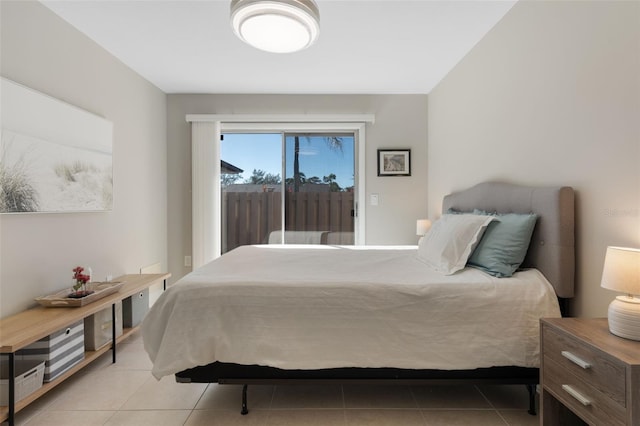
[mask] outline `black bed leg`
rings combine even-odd
[[[537,414],[536,411],[535,403],[536,385],[526,385],[529,395],[529,408],[528,413],[535,416]]]
[[[242,407],[241,414],[244,415],[248,414],[247,401],[247,391],[248,385],[244,384],[246,385],[243,385],[242,394]]]

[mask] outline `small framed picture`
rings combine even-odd
[[[378,149],[378,176],[411,176],[410,149],[399,149],[394,150],[388,149]]]

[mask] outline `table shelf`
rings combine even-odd
[[[115,280],[126,282],[119,291],[89,304],[79,307],[59,307],[51,308],[40,306],[29,309],[12,316],[0,320],[0,351],[2,355],[12,354],[38,340],[102,310],[113,306],[118,302],[161,282],[166,288],[166,281],[172,274],[139,274],[125,275]],[[94,351],[85,351],[84,359],[52,381],[47,383],[14,405],[14,412],[17,413],[86,366],[105,353],[115,348],[117,344],[125,340],[138,330],[137,326],[123,329],[123,334],[115,339],[115,344],[108,344]],[[8,421],[11,426],[14,419],[10,418],[10,406],[0,406],[0,422]]]

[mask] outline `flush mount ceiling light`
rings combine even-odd
[[[264,51],[279,53],[287,53],[305,49],[314,43],[319,34],[319,10],[314,0],[231,0],[231,22],[234,31],[239,38],[250,45]]]

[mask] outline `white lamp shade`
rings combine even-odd
[[[607,289],[632,295],[640,295],[640,249],[616,247],[608,247],[605,258],[601,283],[602,287]]]
[[[431,226],[431,221],[427,219],[419,219],[421,220],[417,220],[416,227],[416,235],[420,236],[424,236],[427,233]]]
[[[319,34],[319,9],[313,0],[232,0],[231,5],[231,21],[234,31],[239,38],[252,46],[265,51],[277,53],[287,53],[305,49],[314,43]]]

